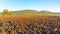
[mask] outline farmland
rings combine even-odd
[[[38,12],[38,11],[31,10],[17,11],[11,11],[9,12],[8,10],[4,10],[4,12],[2,13],[0,13],[0,34],[57,34],[58,33],[59,34],[60,32],[60,13],[54,13],[47,11],[42,11]]]
[[[34,15],[11,15],[7,16],[0,16],[0,28],[1,32],[0,30],[1,34],[54,34],[60,33],[60,16],[48,16]],[[51,32],[52,32],[53,33],[51,33]]]

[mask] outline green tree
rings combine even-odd
[[[8,11],[8,9],[4,9],[6,10],[3,10],[2,14],[5,15],[12,15],[12,12]]]

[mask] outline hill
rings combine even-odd
[[[28,15],[37,15],[48,16],[60,16],[60,13],[57,13],[51,12],[47,10],[38,11],[34,10],[19,10],[17,11],[10,11],[15,15],[23,15],[21,14]],[[0,12],[0,15],[2,15],[2,12]]]
[[[13,14],[18,15],[24,14],[28,15],[32,14],[33,15],[43,15],[48,16],[46,15],[51,16],[60,16],[60,13],[57,13],[51,12],[47,10],[38,11],[34,10],[20,10],[18,11],[11,11]]]

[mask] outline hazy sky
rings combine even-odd
[[[0,12],[1,12],[5,9],[14,10],[12,11],[19,10],[30,9],[34,10],[32,9],[37,10],[49,10],[53,12],[60,12],[60,0],[0,0]]]

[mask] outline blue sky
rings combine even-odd
[[[48,10],[52,12],[60,12],[60,0],[0,0],[0,11],[1,13],[4,9],[8,9],[13,11],[18,10],[22,10],[29,9],[32,10],[30,9],[35,10],[39,10],[37,11],[41,10],[39,11],[44,10]]]

